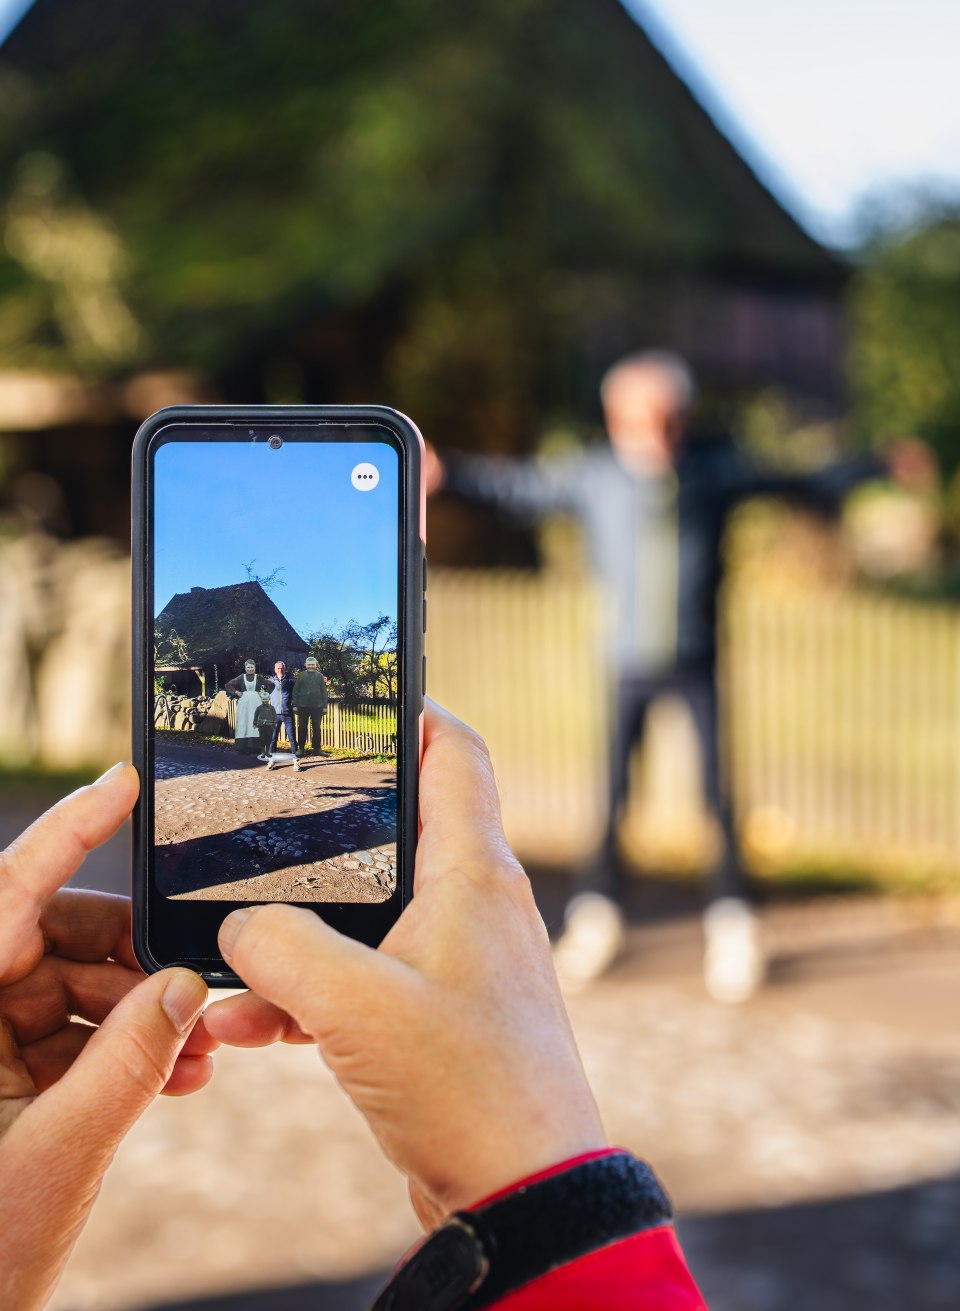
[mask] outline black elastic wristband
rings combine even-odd
[[[406,1263],[377,1300],[372,1311],[479,1311],[533,1280],[580,1257],[639,1232],[671,1222],[671,1202],[650,1167],[628,1153],[618,1152],[587,1161],[533,1184],[523,1186],[502,1199],[474,1211],[457,1213],[441,1226]]]

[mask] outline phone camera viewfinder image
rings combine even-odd
[[[397,765],[400,668],[400,462],[397,449],[375,429],[362,429],[353,441],[270,436],[266,443],[227,439],[168,439],[153,451],[153,591],[152,862],[156,891],[168,899],[241,902],[379,903],[395,894],[398,877]],[[380,488],[375,497],[357,496],[353,488]],[[268,452],[282,446],[285,460],[276,463]]]

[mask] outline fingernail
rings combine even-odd
[[[221,952],[226,959],[230,958],[235,941],[244,925],[254,912],[254,908],[246,907],[231,912],[224,920],[219,931],[218,939]]]
[[[183,1033],[199,1015],[207,998],[207,986],[198,975],[188,970],[178,970],[167,984],[162,994],[161,1001],[162,1008],[179,1033]]]
[[[106,782],[126,768],[129,762],[122,761],[115,764],[107,770],[99,777],[95,780],[93,785],[97,785]]]

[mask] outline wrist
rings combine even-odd
[[[622,1149],[611,1149],[588,1153],[558,1164],[474,1206],[451,1215],[403,1264],[374,1306],[374,1311],[475,1311],[498,1304],[505,1296],[556,1270],[622,1240],[672,1223],[670,1202],[650,1168]]]
[[[582,1164],[621,1153],[626,1150],[615,1146],[607,1145],[582,1152],[563,1159],[525,1176],[517,1178],[497,1191],[477,1199],[467,1207],[462,1209],[476,1210],[493,1204],[512,1194],[532,1185],[554,1177]]]
[[[537,1143],[486,1145],[475,1160],[465,1164],[468,1168],[458,1171],[456,1178],[430,1189],[422,1188],[419,1195],[429,1202],[429,1212],[419,1215],[426,1228],[433,1228],[447,1216],[458,1211],[484,1205],[533,1179],[546,1176],[566,1168],[569,1162],[615,1151],[600,1126],[577,1134],[571,1134]]]

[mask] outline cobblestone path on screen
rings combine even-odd
[[[391,763],[307,755],[298,773],[287,755],[270,771],[261,761],[227,750],[199,745],[160,745],[155,760],[156,865],[158,884],[165,895],[191,899],[374,902],[385,900],[396,888],[396,773]]]

